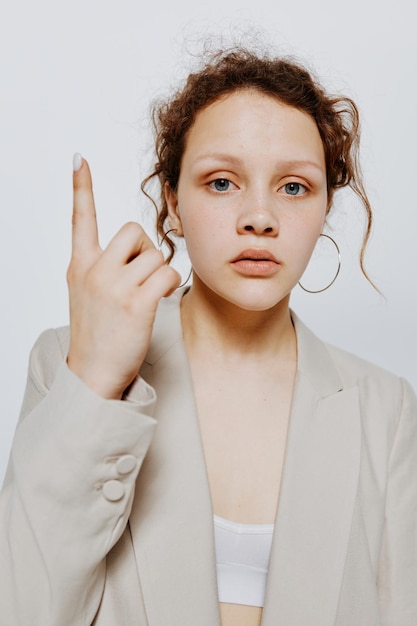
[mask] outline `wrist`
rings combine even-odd
[[[88,368],[79,366],[69,355],[67,358],[67,364],[70,370],[92,391],[97,395],[105,399],[116,400],[121,400],[124,392],[129,383],[125,385],[116,385],[108,380],[108,377],[102,372],[94,370],[92,371]]]

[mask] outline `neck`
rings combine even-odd
[[[222,357],[233,356],[240,358],[247,356],[252,359],[258,357],[264,359],[269,356],[275,357],[279,354],[296,355],[296,339],[289,308],[289,296],[270,309],[263,311],[254,311],[242,309],[235,305],[212,293],[208,295],[205,291],[193,285],[182,299],[181,314],[184,339],[188,349],[194,352],[200,350],[208,355],[215,353]]]

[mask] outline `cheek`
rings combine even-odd
[[[219,237],[216,231],[203,223],[196,225],[187,224],[183,226],[184,237],[189,257],[193,263],[204,263],[209,258],[213,259],[225,250],[226,241]]]
[[[195,271],[203,282],[210,281],[213,276],[222,268],[230,255],[230,237],[224,229],[216,229],[212,223],[207,224],[202,221],[197,224],[193,223],[187,223],[184,229],[184,235],[189,258],[192,265]]]
[[[304,270],[308,263],[316,245],[318,239],[322,231],[324,219],[322,221],[319,215],[315,220],[294,220],[291,224],[287,224],[288,230],[281,227],[281,244],[285,249],[284,256],[292,264],[295,271]]]
[[[230,232],[231,225],[226,212],[199,206],[195,203],[191,208],[188,203],[183,205],[181,212],[181,222],[185,240],[189,253],[195,252],[204,255],[205,252],[217,250],[222,251],[230,238]]]

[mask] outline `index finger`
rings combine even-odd
[[[96,252],[99,245],[95,206],[93,194],[91,173],[87,161],[78,153],[74,155],[73,164],[73,188],[72,251],[74,256],[83,256],[87,253]]]

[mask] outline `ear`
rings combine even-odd
[[[179,213],[177,193],[173,191],[168,182],[165,182],[164,188],[164,192],[167,205],[168,215],[170,228],[175,229],[177,236],[183,236],[183,233],[181,221]]]

